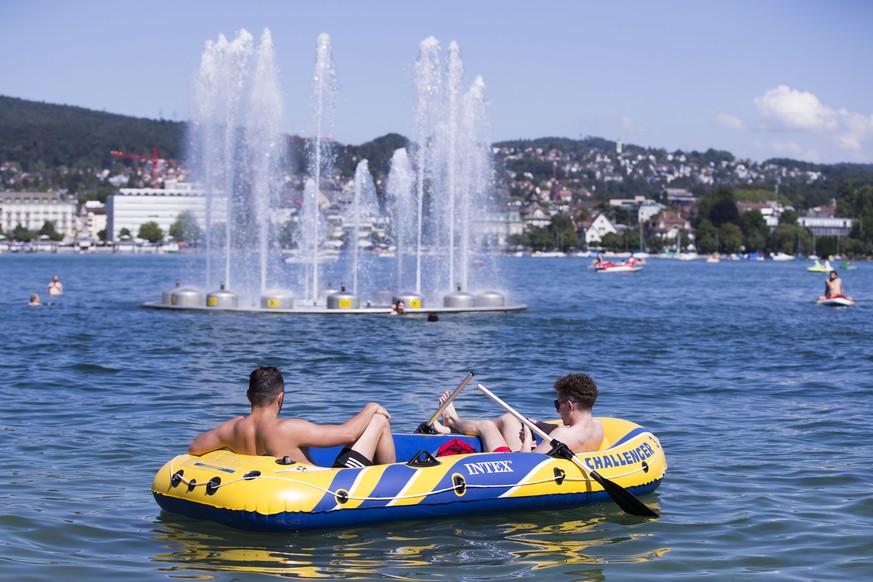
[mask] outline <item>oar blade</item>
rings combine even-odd
[[[619,507],[627,513],[642,517],[656,518],[660,516],[626,489],[599,474],[595,471],[590,471],[591,477],[596,480]]]

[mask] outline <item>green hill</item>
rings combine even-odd
[[[152,147],[157,147],[160,158],[179,159],[183,154],[185,124],[180,122],[136,118],[90,110],[78,107],[50,104],[0,96],[0,162],[18,162],[22,171],[31,172],[62,166],[70,168],[108,168],[113,164],[112,149],[150,157]]]

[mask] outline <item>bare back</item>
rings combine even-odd
[[[572,425],[562,425],[557,427],[549,433],[550,437],[561,442],[574,452],[579,453],[594,451],[600,449],[604,436],[604,429],[601,421],[589,415]],[[548,441],[544,441],[534,451],[539,452],[547,452],[552,448]]]
[[[281,457],[289,456],[292,461],[311,463],[308,448],[300,445],[301,431],[305,431],[307,422],[294,419],[279,419],[274,416],[255,414],[243,417],[236,417],[197,437],[188,449],[190,454],[201,454],[213,450],[227,448],[238,454],[255,455],[267,455]]]

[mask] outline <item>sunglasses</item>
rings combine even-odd
[[[561,405],[570,402],[570,400],[565,401],[557,400],[558,399],[554,400],[554,404],[556,411],[560,411],[560,409]]]

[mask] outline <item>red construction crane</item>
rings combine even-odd
[[[124,158],[151,163],[152,169],[152,188],[158,189],[158,169],[160,164],[172,163],[172,160],[158,158],[157,153],[157,147],[153,147],[153,153],[152,157],[146,157],[135,154],[131,154],[116,150],[111,150],[111,155]]]

